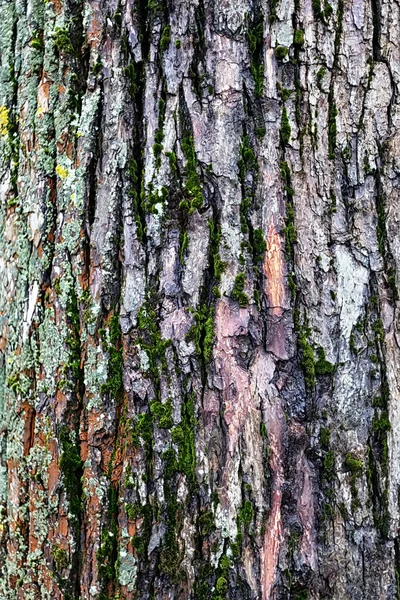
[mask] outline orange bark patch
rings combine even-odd
[[[275,226],[272,222],[269,227],[267,242],[267,248],[263,268],[265,279],[265,293],[268,299],[273,314],[277,316],[281,316],[285,303],[285,289],[284,280],[285,266],[282,247],[282,240],[281,236],[277,231]]]
[[[55,9],[56,14],[60,14],[62,9],[62,7],[61,0],[49,0],[53,5]]]
[[[267,529],[264,540],[263,567],[263,578],[261,583],[262,587],[262,600],[268,600],[271,598],[271,593],[275,579],[281,541],[282,532],[281,517],[281,506],[282,494],[280,490],[274,490],[272,497],[272,509],[267,524]]]
[[[103,21],[101,17],[101,12],[100,12],[98,3],[92,3],[92,16],[90,24],[87,31],[87,42],[94,47],[98,46],[102,38],[103,26]]]
[[[80,434],[80,453],[81,459],[84,463],[86,461],[88,454],[88,438],[87,431],[83,430]]]
[[[38,105],[37,111],[39,115],[44,114],[49,112],[49,104],[50,86],[50,82],[44,73],[38,89],[37,103]]]
[[[66,537],[68,533],[68,516],[64,515],[59,515],[58,520],[59,525],[58,528],[58,532],[62,537]]]
[[[122,462],[122,451],[120,447],[116,451],[113,463],[112,468],[111,480],[116,482],[120,481],[122,474],[123,463]]]
[[[0,336],[0,351],[4,351],[6,346],[7,340],[7,327],[8,326],[4,325]]]
[[[50,463],[48,468],[48,472],[49,476],[48,483],[49,496],[51,496],[54,492],[58,483],[60,476],[60,472],[58,464],[58,449],[56,441],[54,439],[49,442],[49,450],[52,455],[52,459]]]
[[[61,419],[65,411],[67,403],[67,399],[61,389],[58,389],[56,395],[56,403],[55,410],[57,418],[57,419]]]
[[[22,406],[24,413],[24,420],[25,418],[24,427],[23,439],[24,443],[24,455],[27,456],[31,447],[32,447],[34,438],[34,432],[36,412],[33,407],[28,404],[30,403],[24,402]]]

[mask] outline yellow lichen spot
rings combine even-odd
[[[66,168],[60,165],[59,164],[56,168],[56,173],[61,179],[65,179],[67,176],[68,172]]]
[[[45,109],[41,106],[39,106],[37,110],[37,114],[39,117],[42,113],[43,115],[44,110]]]
[[[2,105],[1,107],[0,105],[0,135],[5,136],[7,135],[9,126],[9,110],[6,106]]]

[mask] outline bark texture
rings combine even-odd
[[[400,382],[399,378],[400,158],[400,3],[395,0],[0,0],[0,600],[211,599],[394,599],[399,597]]]

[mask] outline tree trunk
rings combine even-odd
[[[214,0],[0,0],[0,229],[0,599],[238,599],[399,599],[400,379],[398,270],[400,266],[399,3],[386,0]]]

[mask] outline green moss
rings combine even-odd
[[[372,421],[372,425],[373,431],[380,434],[384,434],[389,431],[390,431],[391,427],[389,416],[387,410],[382,410],[380,415],[375,414]]]
[[[142,505],[138,502],[134,504],[127,504],[126,507],[126,513],[129,520],[133,521],[137,519],[142,516]]]
[[[265,126],[262,125],[255,128],[255,134],[258,139],[262,139],[264,138],[266,134],[266,130]]]
[[[335,194],[331,189],[330,196],[330,205],[328,211],[329,215],[332,215],[336,213],[337,211],[337,199]]]
[[[292,300],[295,300],[297,292],[297,286],[294,273],[288,273],[288,284]]]
[[[278,2],[281,0],[270,0],[269,5],[269,9],[270,11],[269,20],[272,25],[277,19],[277,8]]]
[[[287,196],[286,207],[285,227],[282,229],[285,237],[285,252],[287,260],[294,264],[294,245],[296,242],[295,217],[292,198],[295,192],[291,186],[291,174],[289,164],[285,161],[280,162],[280,170],[282,179],[284,183],[284,188]],[[288,272],[288,283],[293,301],[296,297],[297,289],[294,272]]]
[[[180,49],[182,47],[182,43],[181,40],[176,40],[175,43],[175,48]]]
[[[101,543],[96,555],[98,563],[98,570],[100,578],[105,582],[112,581],[116,578],[114,557],[116,540],[114,538],[114,534],[108,530],[104,529],[101,536]]]
[[[248,221],[249,216],[248,214],[251,203],[251,198],[247,197],[243,197],[242,200],[240,208],[240,212],[241,230],[243,234],[245,234],[249,232]]]
[[[231,297],[238,302],[241,307],[246,307],[249,301],[248,297],[244,292],[246,278],[244,273],[239,273],[235,279],[234,286],[231,293]]]
[[[304,45],[305,41],[304,32],[300,30],[296,30],[294,36],[294,45],[299,48],[300,48]]]
[[[165,155],[168,157],[171,171],[171,173],[176,173],[177,169],[177,158],[175,152],[165,152]]]
[[[289,98],[293,92],[292,90],[285,88],[278,82],[277,84],[278,94],[280,98],[281,98],[283,102],[286,102]]]
[[[216,589],[217,593],[222,594],[226,594],[226,593],[228,589],[228,584],[227,580],[223,577],[219,577],[217,580],[216,585]]]
[[[231,562],[228,556],[224,555],[222,555],[220,559],[220,561],[219,565],[221,570],[224,571],[225,571],[231,568]]]
[[[210,259],[213,275],[216,281],[219,282],[226,265],[221,259],[220,256],[219,249],[221,237],[221,228],[212,218],[208,221],[210,236]]]
[[[172,403],[170,399],[164,403],[155,400],[150,403],[150,411],[152,415],[157,421],[160,428],[165,429],[170,429],[173,427],[172,408]]]
[[[291,136],[291,128],[286,108],[285,106],[283,109],[281,121],[280,134],[281,139],[282,143],[284,146],[288,144]]]
[[[313,10],[315,17],[321,21],[322,23],[326,24],[333,13],[333,9],[330,3],[325,0],[323,4],[322,4],[321,0],[312,0],[312,4]]]
[[[322,19],[323,15],[322,9],[321,0],[312,0],[312,6],[314,13],[315,17],[318,18]]]
[[[253,254],[255,263],[259,262],[263,259],[266,249],[266,243],[263,230],[261,229],[255,229],[253,232],[252,240]]]
[[[372,331],[375,333],[375,338],[378,343],[383,343],[384,339],[384,336],[383,323],[381,319],[378,319],[372,323],[371,326]]]
[[[302,585],[298,584],[291,589],[291,598],[294,600],[308,600],[309,596],[308,590],[303,587]]]
[[[66,550],[58,546],[53,546],[52,551],[52,555],[56,570],[59,574],[64,568],[68,567],[69,562],[68,557]]]
[[[118,577],[118,529],[117,520],[118,514],[117,497],[118,499],[117,490],[110,484],[108,495],[108,511],[109,525],[103,527],[100,546],[96,554],[99,576],[103,585],[108,588],[109,582],[113,582],[113,586]]]
[[[254,511],[252,502],[250,500],[246,500],[244,504],[239,513],[238,524],[239,530],[242,523],[246,531],[248,530],[254,518]]]
[[[182,138],[181,145],[182,151],[186,159],[186,166],[187,176],[185,188],[189,199],[185,202],[181,202],[180,206],[182,208],[189,207],[189,214],[193,213],[195,209],[200,209],[203,204],[203,196],[199,177],[197,173],[197,163],[193,137]]]
[[[357,477],[361,476],[363,468],[363,464],[361,460],[357,459],[352,455],[349,452],[346,456],[345,461],[345,468]]]
[[[198,520],[199,525],[199,529],[202,536],[206,536],[216,530],[214,513],[212,511],[208,511],[201,515]]]
[[[31,41],[31,47],[32,47],[37,50],[41,50],[44,48],[43,39],[43,32],[36,32],[34,36]]]
[[[166,372],[167,366],[165,354],[167,347],[171,344],[171,340],[163,340],[157,324],[158,319],[150,300],[147,300],[138,311],[137,321],[140,334],[139,341],[141,347],[145,350],[149,360],[149,374],[158,381],[159,375],[159,367]]]
[[[262,15],[259,13],[248,29],[247,36],[250,58],[250,69],[255,85],[255,95],[259,97],[262,95],[264,74],[263,51],[263,36],[264,24]]]
[[[315,364],[315,374],[318,376],[330,375],[335,372],[336,366],[328,361],[326,359],[325,350],[321,347],[317,347],[317,360]]]
[[[384,198],[381,193],[377,198],[376,202],[377,212],[377,236],[378,246],[381,256],[386,257],[387,239],[386,221],[387,217],[385,207],[385,203]]]
[[[60,28],[57,27],[53,35],[53,41],[54,45],[60,53],[68,54],[72,54],[74,50],[69,33],[66,29]]]
[[[360,503],[358,497],[357,483],[357,479],[361,477],[363,469],[363,465],[362,461],[356,458],[352,455],[349,452],[346,456],[344,464],[346,470],[350,472],[350,487],[352,498],[352,507],[353,511],[359,507]]]
[[[252,171],[257,172],[258,168],[257,160],[254,152],[250,145],[248,136],[243,136],[240,149],[241,156],[240,160],[238,164],[239,170],[239,179],[243,182],[245,178],[247,173]]]
[[[189,243],[189,238],[188,234],[185,230],[183,233],[181,231],[180,236],[180,240],[179,259],[181,264],[184,265],[185,263],[185,256]]]
[[[204,306],[198,309],[194,314],[195,323],[188,332],[186,337],[188,341],[194,341],[197,353],[200,355],[205,364],[208,364],[212,357],[212,353],[214,338],[214,310],[212,307],[208,308]]]
[[[136,502],[131,513],[131,519],[136,520],[140,519],[141,523],[136,523],[138,533],[131,538],[131,543],[139,558],[145,558],[147,548],[150,540],[153,520],[153,508],[150,504],[142,505]]]
[[[83,472],[83,463],[80,457],[80,451],[78,443],[70,432],[67,426],[63,426],[60,431],[59,436],[61,451],[61,455],[59,461],[59,467],[62,474],[63,482],[69,503],[69,512],[71,516],[71,522],[76,530],[78,530],[81,511],[82,491],[81,476]]]
[[[294,215],[294,211],[293,206],[291,202],[286,202],[286,214],[284,231],[285,239],[285,249],[286,255],[288,259],[293,260],[293,246],[296,242],[296,235]]]
[[[124,390],[122,372],[123,364],[122,335],[120,324],[120,318],[118,313],[111,316],[109,326],[109,345],[106,341],[104,345],[105,349],[108,353],[108,375],[106,383],[102,384],[100,390],[102,394],[109,394],[114,400],[119,401],[122,399]]]
[[[283,160],[280,164],[280,171],[282,179],[284,182],[289,184],[290,186],[290,181],[291,173],[290,168],[287,162]]]
[[[315,387],[315,359],[314,352],[312,348],[307,339],[306,331],[303,328],[299,333],[298,340],[298,344],[300,352],[300,361],[303,371],[305,379],[306,388],[309,392]]]
[[[141,439],[143,442],[144,450],[147,461],[151,460],[153,448],[153,425],[152,418],[150,413],[142,413],[138,415],[138,416],[131,433],[132,445],[135,447],[139,447],[141,444]]]
[[[136,63],[130,62],[124,69],[124,73],[129,83],[129,92],[132,98],[135,99],[140,89],[140,72],[139,68]],[[98,74],[103,67],[102,62],[98,62],[93,68],[94,74]]]
[[[326,23],[332,15],[333,13],[333,8],[331,4],[325,0],[324,13],[323,12],[325,21]]]
[[[140,195],[141,199],[141,205],[144,212],[152,214],[158,214],[157,204],[161,204],[165,203],[168,197],[169,191],[167,187],[163,186],[159,189],[155,190],[152,182],[148,186],[147,193],[144,189],[144,183],[142,179],[142,190]],[[160,164],[160,156],[157,156],[156,161],[156,168],[158,168]]]
[[[136,551],[138,556],[140,557],[144,557],[146,552],[147,546],[146,540],[140,535],[135,535],[131,537],[131,542],[132,546]]]
[[[166,25],[163,29],[162,34],[160,40],[160,49],[162,55],[168,48],[170,44],[171,38],[171,29],[170,25]]]
[[[323,468],[323,480],[326,481],[332,481],[334,477],[335,467],[335,462],[334,453],[331,451],[327,451],[324,457]]]
[[[96,76],[100,74],[103,68],[103,63],[100,61],[96,62],[98,63],[93,64],[92,69],[92,73]],[[123,70],[126,71],[126,69]]]
[[[320,442],[321,446],[324,450],[328,450],[330,445],[330,430],[324,427],[321,427],[320,432]]]
[[[277,46],[275,49],[275,56],[278,60],[282,60],[285,59],[288,54],[288,48],[287,48],[283,46]]]

